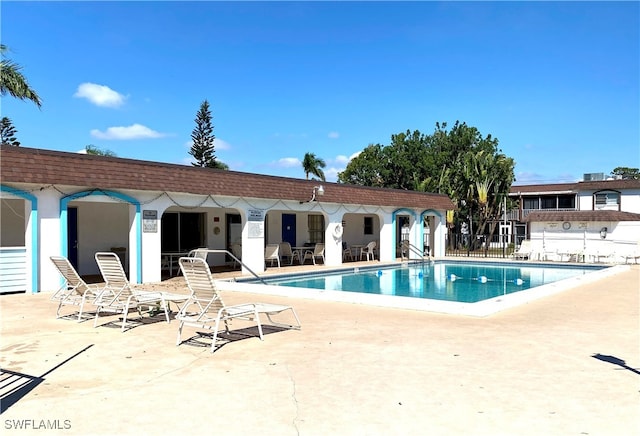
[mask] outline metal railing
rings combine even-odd
[[[223,253],[228,255],[237,262],[251,274],[257,279],[266,285],[268,284],[263,278],[258,275],[245,264],[237,257],[232,253],[227,250],[221,249],[205,249],[199,248],[201,249],[194,249],[189,252],[189,256],[192,257],[198,252],[217,253]]]
[[[488,235],[476,234],[449,233],[447,237],[445,256],[460,257],[509,258],[513,252],[521,243],[525,236],[523,235],[493,235],[489,241]]]
[[[412,244],[405,240],[402,242],[400,251],[401,255],[401,259],[404,260],[406,256],[409,261],[409,252],[411,252],[418,255],[424,263],[425,257],[424,251],[421,251],[418,247]],[[430,258],[430,254],[427,252],[426,258]]]

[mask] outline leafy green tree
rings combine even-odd
[[[450,130],[445,123],[437,123],[432,135],[425,135],[416,130],[392,135],[390,146],[370,145],[347,165],[346,169],[338,175],[338,182],[362,185],[422,191],[447,194],[457,207],[453,224],[458,225],[462,222],[471,222],[473,233],[489,231],[492,235],[500,215],[500,206],[514,180],[514,160],[502,154],[498,147],[498,140],[490,135],[484,136],[475,128],[457,121]]]
[[[326,163],[323,159],[319,158],[313,153],[305,153],[302,163],[303,168],[307,180],[309,179],[309,175],[311,174],[319,178],[320,180],[325,181],[325,177],[324,173],[322,169],[326,167]]]
[[[113,151],[105,149],[105,150],[99,148],[91,144],[85,147],[86,154],[112,157],[116,157],[117,155]]]
[[[192,132],[191,137],[193,143],[189,152],[197,162],[192,162],[192,166],[223,169],[228,169],[227,165],[216,160],[214,143],[215,139],[213,132],[212,117],[208,101],[205,99],[201,104],[195,119],[196,126]]]
[[[640,179],[640,173],[638,168],[622,167],[617,167],[610,173],[614,177],[619,177],[623,179],[636,179],[636,180]]]
[[[17,140],[16,135],[17,131],[13,125],[11,120],[7,117],[3,117],[0,121],[0,137],[2,145],[16,146],[20,146],[20,142]]]
[[[30,86],[21,71],[21,66],[6,58],[6,54],[9,50],[4,44],[0,44],[0,53],[1,57],[0,64],[0,93],[3,97],[7,94],[22,100],[31,100],[40,108],[42,103],[40,98],[35,91]]]

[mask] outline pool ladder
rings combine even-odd
[[[424,254],[419,248],[405,240],[401,245],[401,258],[404,262],[406,254],[407,260],[410,260],[408,255],[410,251],[411,252],[418,255],[423,262],[430,259],[430,255],[427,254],[426,259]]]

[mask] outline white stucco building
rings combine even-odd
[[[99,274],[93,255],[98,251],[114,251],[120,254],[131,281],[136,283],[161,281],[168,256],[199,247],[230,251],[233,244],[241,244],[244,270],[259,273],[265,270],[264,248],[266,244],[287,241],[294,247],[324,242],[326,265],[338,266],[343,263],[343,245],[364,245],[375,240],[379,260],[388,261],[397,259],[402,226],[408,225],[410,243],[419,249],[410,253],[414,259],[427,243],[433,256],[443,256],[445,251],[446,210],[454,207],[447,196],[409,191],[372,188],[117,158],[17,147],[1,146],[0,154],[0,292],[29,292],[52,291],[60,287],[60,277],[48,257],[59,254],[68,257],[81,275]],[[207,261],[213,266],[231,263],[232,259],[225,253],[211,253]]]

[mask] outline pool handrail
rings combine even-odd
[[[224,253],[228,255],[237,262],[243,267],[257,279],[261,281],[263,284],[267,285],[263,278],[258,275],[246,265],[237,257],[229,251],[224,249],[214,249],[199,248],[191,251],[205,252],[210,253]]]

